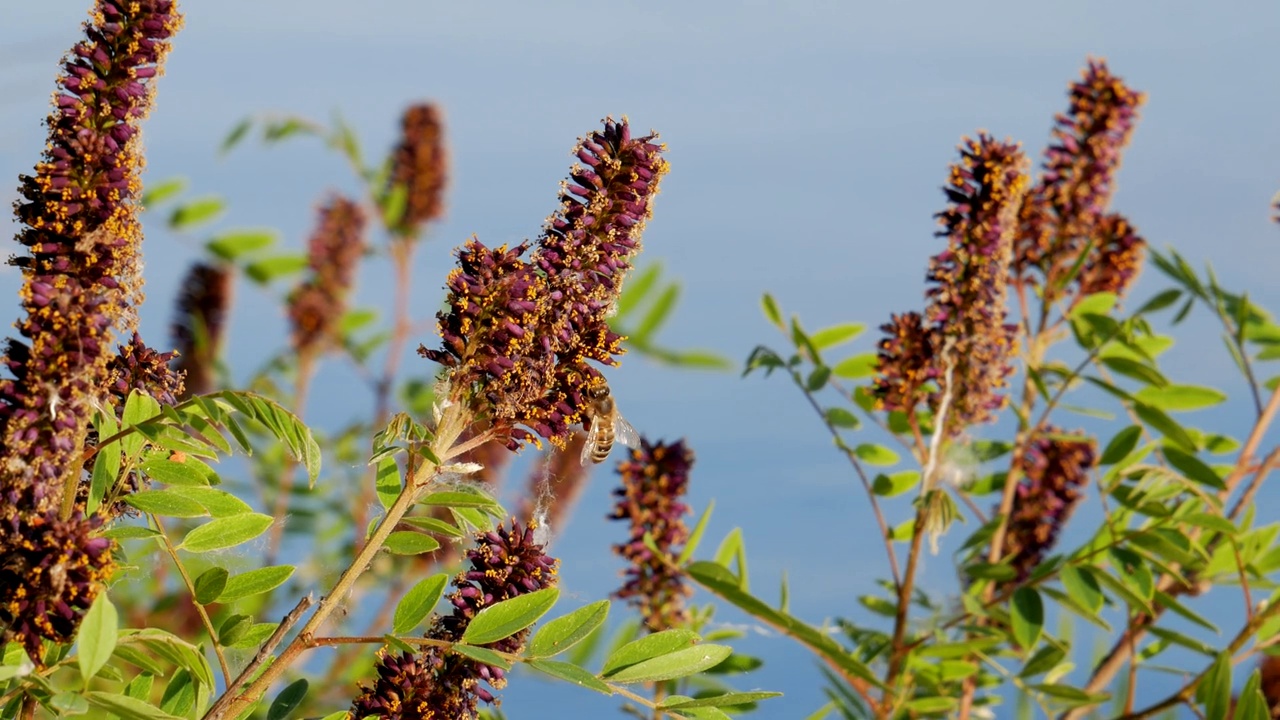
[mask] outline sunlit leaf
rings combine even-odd
[[[192,530],[187,534],[179,547],[192,553],[201,553],[235,546],[253,539],[264,532],[274,521],[272,517],[258,513],[247,513],[228,517],[217,518]]]
[[[99,592],[82,619],[76,639],[78,650],[78,666],[87,690],[90,682],[111,656],[117,642],[118,620],[117,610],[108,598],[106,592]]]
[[[585,639],[602,626],[607,617],[610,605],[608,601],[602,600],[578,609],[566,615],[551,621],[538,631],[530,643],[528,654],[533,657],[550,657],[565,651]]]
[[[529,661],[525,664],[530,668],[548,675],[597,692],[609,696],[613,695],[613,690],[606,684],[587,671],[575,665],[569,663],[543,659]]]
[[[428,616],[439,601],[450,577],[445,572],[427,577],[420,581],[403,596],[397,605],[393,617],[393,631],[399,635],[405,635],[413,630]]]
[[[726,646],[710,644],[701,644],[649,659],[624,667],[612,673],[603,673],[610,681],[620,683],[656,682],[690,676],[707,669],[723,661],[732,653],[732,649]]]
[[[559,597],[559,589],[550,587],[514,597],[484,608],[468,623],[461,639],[462,642],[474,645],[486,645],[508,637],[532,625],[555,605]]]

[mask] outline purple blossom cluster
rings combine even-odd
[[[339,323],[347,308],[347,297],[351,291],[365,246],[364,237],[365,215],[358,204],[342,196],[333,196],[319,209],[317,226],[308,243],[309,278],[299,285],[288,297],[287,312],[290,321],[293,347],[300,357],[310,358],[338,339],[334,335]]]
[[[352,704],[354,718],[375,717],[390,720],[472,720],[478,716],[478,702],[493,703],[497,700],[488,687],[498,691],[507,684],[503,669],[481,663],[432,645],[415,654],[381,655],[376,666],[377,677],[372,686],[362,686],[362,693]],[[505,526],[477,535],[477,546],[466,554],[471,567],[454,579],[455,591],[448,596],[454,612],[436,619],[425,637],[448,642],[459,641],[470,622],[482,609],[512,598],[556,585],[558,560],[545,554],[543,546],[535,541],[533,530],[513,519],[509,531]],[[513,654],[521,652],[530,632],[528,628],[484,647],[500,652]]]
[[[490,249],[474,238],[458,250],[458,267],[448,276],[448,309],[439,314],[442,349],[419,348],[421,354],[448,367],[455,399],[475,408],[514,449],[538,435],[562,446],[574,424],[582,422],[587,390],[605,382],[590,361],[607,366],[616,365],[622,340],[607,324],[633,256],[640,250],[642,232],[667,164],[654,135],[633,138],[625,118],[620,123],[606,118],[604,128],[583,138],[574,152],[579,160],[560,195],[560,208],[549,220],[537,243]]]
[[[1042,434],[1029,442],[1019,467],[1022,478],[1016,489],[1005,542],[1005,557],[1009,558],[1019,581],[1025,579],[1055,544],[1060,531],[1083,496],[1082,491],[1088,480],[1088,474],[1096,462],[1094,440],[1086,437],[1065,437],[1048,427]]]
[[[1079,81],[1070,85],[1068,113],[1057,115],[1052,133],[1053,140],[1045,153],[1042,176],[1026,197],[1020,212],[1020,228],[1014,254],[1014,273],[1017,281],[1035,284],[1041,281],[1051,294],[1062,291],[1060,286],[1075,266],[1082,252],[1088,252],[1087,261],[1095,265],[1104,264],[1108,232],[1123,222],[1130,242],[1124,259],[1131,262],[1130,272],[1114,274],[1112,280],[1125,280],[1112,291],[1122,292],[1135,275],[1143,242],[1124,219],[1107,213],[1114,191],[1114,178],[1146,97],[1123,83],[1102,61],[1090,60]],[[1087,294],[1088,287],[1082,284],[1080,293]]]
[[[226,329],[226,323],[234,288],[232,271],[225,266],[197,263],[191,267],[182,281],[176,303],[171,335],[178,352],[175,369],[184,376],[186,395],[204,394],[213,390],[217,363]]]
[[[445,144],[442,112],[435,104],[421,103],[408,107],[402,117],[401,139],[393,155],[392,167],[388,180],[390,193],[396,187],[404,188],[405,200],[403,213],[393,229],[397,237],[414,237],[425,224],[443,217],[445,208],[444,192],[448,179],[448,158]]]
[[[28,252],[10,261],[25,275],[21,296],[25,317],[16,324],[22,340],[8,339],[3,363],[12,376],[0,382],[0,640],[19,641],[38,664],[43,641],[70,642],[81,617],[114,569],[111,541],[91,536],[102,522],[70,504],[70,514],[61,507],[65,488],[76,489],[82,475],[92,416],[112,394],[141,386],[164,395],[180,391],[181,383],[166,369],[167,357],[145,347],[136,335],[136,304],[141,297],[140,226],[137,216],[143,159],[138,127],[152,105],[153,84],[182,20],[172,0],[98,0],[83,28],[84,36],[65,57],[54,97],[45,152],[33,175],[21,177],[15,212],[23,226],[16,238]],[[130,338],[118,355],[112,348],[117,332]]]
[[[1006,399],[997,391],[1005,385],[1016,340],[1016,326],[1006,323],[1006,298],[1017,212],[1027,185],[1025,156],[1016,144],[998,141],[982,133],[975,139],[966,139],[960,147],[961,160],[951,167],[948,185],[943,189],[951,205],[936,216],[943,228],[937,235],[948,238],[948,247],[931,259],[928,272],[927,306],[924,313],[899,316],[883,327],[887,337],[881,344],[873,392],[882,408],[909,411],[926,398],[936,413],[945,397],[950,402],[945,425],[951,437],[973,424],[989,421]],[[925,380],[935,380],[937,390],[925,398]]]
[[[614,552],[631,563],[625,572],[625,583],[615,596],[627,600],[638,608],[648,630],[658,632],[686,625],[689,619],[685,601],[692,591],[670,566],[690,535],[684,519],[690,508],[681,499],[686,494],[694,455],[681,440],[671,444],[651,443],[642,437],[641,448],[633,451],[630,458],[619,463],[618,472],[622,478],[622,485],[612,493],[618,498],[610,518],[630,523],[630,537],[626,543],[614,545]],[[661,554],[655,554],[645,542],[647,536]]]

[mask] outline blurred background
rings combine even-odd
[[[444,107],[452,162],[448,215],[416,257],[413,315],[428,320],[439,306],[452,248],[474,233],[491,246],[536,236],[569,169],[572,144],[608,113],[661,132],[672,167],[645,236],[641,266],[658,261],[684,288],[679,308],[662,332],[665,345],[716,350],[739,365],[757,343],[786,344],[761,317],[758,297],[767,290],[811,329],[850,320],[870,326],[849,353],[871,351],[888,314],[922,307],[926,259],[940,248],[932,215],[944,207],[940,188],[961,137],[979,129],[1021,141],[1037,163],[1055,113],[1066,109],[1066,89],[1091,55],[1106,58],[1113,72],[1149,95],[1122,169],[1115,204],[1155,248],[1174,247],[1195,264],[1211,260],[1222,284],[1269,308],[1280,307],[1280,232],[1267,208],[1280,183],[1279,99],[1272,91],[1280,58],[1280,8],[1271,2],[1074,3],[1069,7],[1030,3],[685,3],[587,2],[466,4],[387,0],[356,6],[327,0],[186,0],[186,21],[159,86],[158,106],[144,128],[149,183],[183,175],[191,195],[220,194],[229,208],[215,227],[274,227],[291,248],[302,249],[318,202],[329,188],[356,189],[343,160],[306,139],[266,148],[249,140],[224,158],[217,149],[234,124],[250,114],[297,113],[324,122],[340,112],[375,157],[396,142],[400,112],[409,102],[430,99]],[[717,501],[705,554],[735,525],[746,532],[754,591],[769,599],[786,571],[794,613],[812,622],[835,616],[870,619],[855,599],[888,571],[862,491],[800,394],[785,379],[672,369],[634,356],[608,375],[622,411],[641,432],[653,438],[686,438],[697,455],[689,498],[696,509]],[[17,178],[38,160],[58,58],[77,38],[88,0],[4,4],[0,17],[0,199],[13,200]],[[621,566],[608,547],[625,539],[625,528],[605,520],[615,479],[609,463],[601,467],[568,526],[555,528],[568,609],[612,592]],[[1233,401],[1202,420],[1236,435],[1245,431],[1250,407],[1212,321],[1199,312],[1163,366],[1175,381],[1225,386]],[[816,663],[788,640],[760,630],[742,646],[770,662],[737,685],[785,691],[758,716],[800,718],[824,702]],[[143,337],[164,350],[177,283],[210,233],[166,233],[162,216],[148,216]],[[239,378],[256,369],[287,334],[277,297],[240,283],[227,356]],[[504,695],[512,718],[611,712],[614,701],[563,685],[518,678]],[[368,413],[370,399],[340,359],[323,365],[306,419],[321,425]],[[388,265],[382,258],[364,264],[355,304],[390,307]],[[945,594],[956,587],[947,549],[926,559],[924,587]],[[19,273],[3,265],[0,292],[16,318]],[[1164,284],[1150,268],[1131,295],[1139,302]],[[426,374],[426,361],[411,357],[406,369]],[[737,625],[743,618],[726,610],[716,620]],[[1072,524],[1087,526],[1091,513],[1082,510]]]

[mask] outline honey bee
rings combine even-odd
[[[635,448],[640,447],[640,437],[634,427],[622,417],[607,385],[601,385],[587,391],[588,404],[585,412],[584,427],[587,431],[587,436],[581,452],[580,461],[584,466],[589,461],[597,464],[603,462],[609,454],[615,441],[626,447]]]

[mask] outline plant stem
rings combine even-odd
[[[194,584],[186,570],[169,538],[158,516],[152,514],[152,519],[160,534],[160,538],[167,553],[171,558],[179,573],[190,597],[193,606],[199,615],[208,635],[222,672],[224,680],[229,686],[231,682],[231,674],[216,633],[206,609],[196,600]]]
[[[407,479],[402,490],[350,565],[345,569],[331,590],[319,602],[316,610],[281,654],[262,674],[228,704],[226,710],[217,715],[207,713],[204,720],[216,720],[226,714],[237,718],[262,696],[274,681],[308,648],[316,633],[351,592],[357,579],[369,567],[387,539],[399,522],[431,485],[438,469],[435,464],[423,458],[417,468]],[[453,403],[446,411],[438,427],[434,444],[437,454],[445,454],[461,433],[464,423],[462,404]],[[232,694],[236,689],[229,686],[227,693]]]

